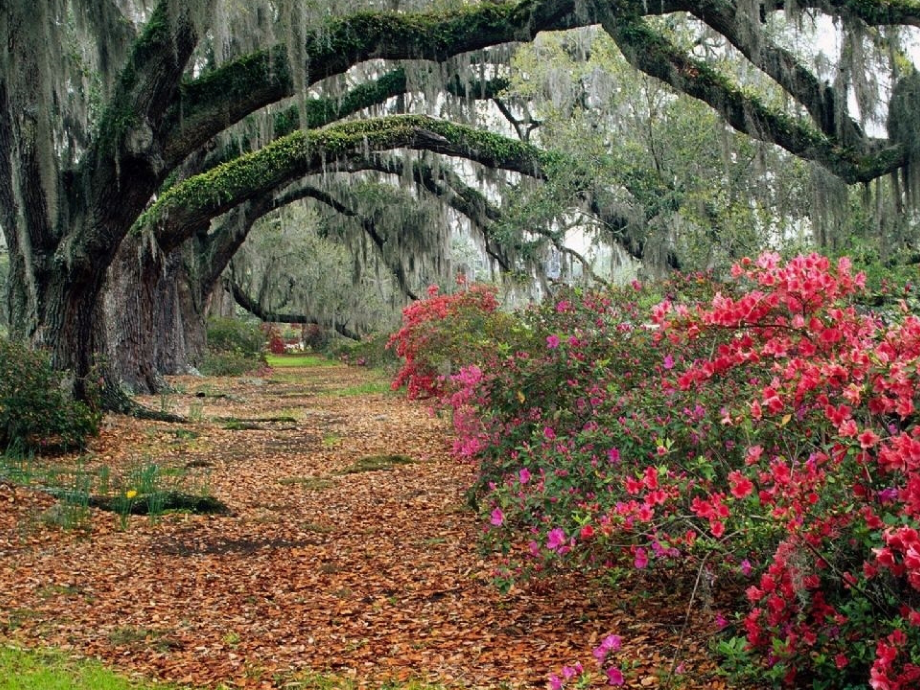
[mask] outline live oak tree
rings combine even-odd
[[[280,202],[301,179],[379,168],[382,152],[426,151],[439,157],[463,158],[482,168],[507,171],[513,185],[524,177],[543,179],[572,168],[564,153],[487,130],[470,114],[465,124],[429,117],[440,105],[440,94],[470,92],[500,75],[511,52],[500,47],[530,41],[542,32],[599,26],[633,67],[706,104],[733,128],[816,165],[844,184],[869,184],[886,177],[898,204],[915,199],[917,76],[898,46],[897,31],[920,26],[920,5],[913,0],[798,0],[794,3],[739,1],[525,0],[521,2],[404,2],[391,9],[390,3],[224,3],[217,0],[163,0],[150,8],[105,0],[8,0],[0,12],[0,224],[9,247],[8,314],[11,335],[48,350],[56,366],[73,372],[75,392],[82,394],[90,377],[103,377],[109,406],[124,403],[102,355],[112,351],[112,314],[136,314],[138,336],[159,340],[162,323],[143,306],[169,285],[170,257],[192,237],[207,245],[214,220],[231,213],[246,215]],[[793,27],[819,16],[833,17],[845,32],[848,51],[828,80],[786,43],[776,25],[786,16]],[[617,227],[617,208],[591,179],[572,181],[580,205]],[[447,174],[434,176],[432,186],[482,219],[490,215],[489,202],[446,182]],[[668,27],[673,16],[689,19],[718,44],[683,43]],[[893,97],[873,104],[868,74],[891,73]],[[643,176],[611,178],[609,186],[633,195],[647,190]],[[135,367],[151,366],[149,344],[127,340],[114,351],[137,348]],[[246,118],[257,118],[265,132],[243,140],[237,132]],[[130,285],[140,290],[136,309],[119,308],[119,294]],[[337,120],[386,101],[393,107],[379,116]],[[405,69],[402,85],[388,66],[397,63]],[[526,135],[528,124],[514,117],[513,130]],[[138,251],[155,260],[136,270]],[[108,279],[113,308],[102,308]],[[726,55],[745,71],[726,70]],[[851,93],[861,108],[855,116],[849,104]]]

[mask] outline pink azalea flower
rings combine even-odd
[[[615,667],[611,667],[606,672],[608,680],[608,684],[612,686],[621,686],[625,684],[625,679],[621,670]]]
[[[549,685],[552,690],[562,690],[563,684],[562,680],[555,674],[551,674],[549,677]]]
[[[519,481],[522,485],[528,483],[531,478],[531,474],[527,468],[522,468],[519,472]]]
[[[562,528],[557,527],[551,530],[550,531],[547,536],[546,548],[552,550],[557,550],[565,544],[566,540],[565,534]]]
[[[580,667],[575,667],[563,666],[561,670],[563,676],[566,680],[570,680],[576,676],[580,671]]]
[[[645,569],[648,565],[648,556],[646,550],[642,548],[636,550],[634,565],[638,569]]]
[[[496,508],[492,511],[490,520],[491,524],[497,527],[502,525],[504,521],[505,517],[503,512],[500,508]]]
[[[553,334],[546,338],[547,346],[550,349],[555,349],[559,347],[560,343],[560,339],[557,335]]]

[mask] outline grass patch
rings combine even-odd
[[[356,385],[329,391],[324,394],[340,397],[348,397],[389,393],[393,391],[389,382],[385,380],[373,380]]]
[[[312,490],[319,491],[335,487],[337,483],[333,480],[327,478],[319,477],[303,476],[305,477],[289,477],[278,480],[281,485],[290,486],[296,485],[308,490]]]
[[[402,465],[415,464],[414,460],[405,455],[394,454],[390,455],[375,455],[362,457],[339,473],[344,475],[349,474],[386,470],[398,465]]]
[[[266,356],[268,365],[273,368],[286,368],[301,367],[306,368],[339,366],[338,363],[315,354],[281,355],[272,355],[270,354]]]
[[[161,684],[130,679],[116,673],[93,661],[71,659],[57,652],[45,650],[26,650],[0,645],[0,690],[180,690],[180,686]]]
[[[303,690],[356,690],[360,687],[369,687],[352,678],[310,671],[305,671],[285,677],[282,687]],[[444,686],[427,682],[423,680],[410,678],[405,680],[384,680],[369,686],[383,690],[444,690]],[[357,641],[352,649],[356,649],[364,644],[364,641]]]
[[[111,631],[108,635],[108,640],[112,645],[119,646],[132,646],[149,647],[154,648],[160,651],[166,651],[175,645],[163,637],[167,634],[163,631],[133,627],[122,627]]]
[[[328,448],[333,448],[339,445],[342,441],[342,436],[335,434],[328,434],[323,437],[322,442],[323,447]]]
[[[226,430],[238,431],[239,430],[266,430],[265,424],[296,424],[297,420],[294,416],[270,416],[272,417],[250,418],[220,417],[214,419],[223,423],[222,428]]]
[[[329,534],[335,532],[335,527],[314,522],[307,522],[300,525],[300,528],[304,531],[319,534]]]

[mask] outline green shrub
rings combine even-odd
[[[359,341],[342,338],[337,338],[331,341],[323,351],[326,356],[352,365],[395,369],[399,363],[399,359],[394,351],[386,347],[390,335],[383,333],[377,333],[366,336]]]
[[[201,373],[207,376],[239,376],[259,368],[265,364],[262,357],[256,358],[233,351],[214,351],[210,350],[205,353],[200,369]]]
[[[4,339],[0,339],[0,448],[16,447],[29,451],[53,448],[58,449],[79,448],[84,446],[87,438],[98,431],[99,415],[80,402],[74,400],[64,391],[60,373],[55,371],[45,355]]]
[[[264,353],[266,346],[266,336],[257,323],[245,322],[229,318],[213,318],[208,321],[207,336],[208,347],[210,351],[236,352],[247,357],[258,360]]]
[[[200,368],[203,374],[213,376],[237,376],[264,366],[265,362],[266,335],[257,323],[246,322],[225,318],[215,318],[209,320],[207,332],[208,348]]]

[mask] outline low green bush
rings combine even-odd
[[[259,368],[264,365],[264,359],[260,357],[252,357],[239,352],[231,351],[209,350],[205,353],[200,369],[201,373],[207,376],[239,376]]]
[[[266,335],[261,329],[258,323],[241,321],[236,319],[226,318],[213,318],[208,321],[207,334],[208,348],[213,351],[236,352],[251,358],[257,359],[262,356],[266,348]]]
[[[324,355],[351,365],[395,369],[399,363],[399,359],[394,351],[386,347],[390,335],[383,333],[367,335],[359,341],[342,338],[337,338],[331,341],[323,351]]]
[[[203,374],[211,376],[237,376],[259,368],[265,365],[266,335],[257,323],[247,322],[226,318],[214,318],[209,320],[207,331],[208,348],[200,368]]]
[[[29,452],[52,448],[57,449],[82,448],[88,438],[98,432],[99,415],[84,404],[73,399],[64,389],[61,374],[53,369],[47,357],[42,353],[33,351],[25,346],[0,338],[0,449],[18,448]]]

